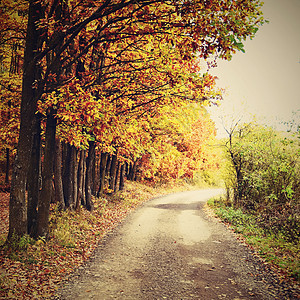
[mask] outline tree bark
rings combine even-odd
[[[54,116],[54,111],[51,109],[49,109],[47,115],[47,120],[45,136],[45,140],[44,161],[42,175],[42,187],[40,195],[38,204],[37,227],[37,237],[45,236],[46,237],[48,236],[48,232],[49,214],[51,198],[53,186],[54,157],[55,145],[56,123],[56,119]]]
[[[9,148],[6,148],[6,164],[5,179],[5,184],[8,185],[9,183],[9,178],[10,162],[10,152]]]
[[[85,190],[86,176],[86,169],[87,171],[86,166],[87,166],[86,161],[87,160],[86,157],[86,150],[83,150],[83,157],[82,155],[83,161],[83,170],[82,177],[83,175],[82,180],[83,180],[82,183],[82,195],[81,202],[82,206],[86,207],[86,194]]]
[[[88,156],[86,162],[86,174],[85,189],[86,205],[86,209],[90,211],[91,211],[94,209],[94,205],[92,199],[92,169],[95,159],[95,143],[94,141],[90,141],[89,143],[89,147]]]
[[[83,193],[84,185],[83,187],[84,179],[84,160],[85,152],[84,150],[80,150],[78,168],[78,174],[77,172],[78,180],[77,178],[78,183],[78,187],[77,198],[75,204],[75,210],[79,210],[80,208],[80,204],[82,203]]]
[[[99,197],[103,194],[104,190],[105,180],[106,166],[109,155],[108,153],[104,152],[105,153],[101,153],[100,167],[99,176],[99,187],[97,195],[97,197]]]
[[[8,243],[15,236],[19,237],[27,233],[27,212],[25,192],[31,154],[33,135],[33,129],[35,116],[37,105],[37,101],[42,92],[42,88],[39,84],[40,72],[40,68],[35,60],[35,56],[39,51],[39,46],[41,39],[41,33],[37,26],[38,21],[43,18],[43,14],[41,5],[39,1],[30,1],[29,6],[28,20],[25,47],[23,70],[22,95],[21,100],[21,107],[20,116],[21,114],[19,137],[16,156],[13,169],[11,184],[11,188],[9,208],[9,224]]]
[[[78,154],[78,149],[77,151],[76,147],[72,146],[72,155],[71,159],[73,172],[72,171],[73,181],[73,199],[72,205],[74,209],[76,209],[76,205],[78,194],[78,173],[79,163],[77,158]]]
[[[114,191],[115,184],[115,180],[117,167],[117,155],[113,155],[111,161],[110,169],[109,182],[109,189],[112,191]]]
[[[129,180],[134,181],[136,177],[137,164],[137,160],[135,160],[133,164],[131,164],[128,178]]]
[[[64,195],[63,189],[62,174],[62,148],[60,140],[57,137],[55,144],[55,164],[54,173],[55,193],[55,197],[56,201],[58,201],[60,210],[64,210],[65,208]]]
[[[94,155],[94,162],[92,166],[92,174],[91,185],[92,195],[95,196],[96,196],[96,152]]]
[[[128,168],[127,179],[131,181],[134,179],[132,179],[133,169],[133,164],[131,163],[129,163]]]
[[[64,198],[65,206],[69,209],[71,204],[70,197],[71,190],[70,175],[71,155],[71,152],[70,145],[65,143],[64,145],[63,162],[63,186]]]
[[[122,164],[120,170],[120,174],[119,189],[120,191],[124,190],[124,178],[125,168],[125,164]]]
[[[120,168],[120,164],[118,161],[117,164],[115,177],[114,188],[114,192],[118,191],[117,190],[118,181]]]
[[[112,156],[108,155],[106,163],[105,172],[105,177],[108,178],[109,178],[110,172],[111,161],[111,157]]]
[[[35,123],[33,141],[33,145],[31,155],[30,167],[29,167],[27,187],[28,192],[27,201],[27,219],[28,233],[32,236],[36,235],[37,211],[38,200],[39,196],[39,191],[41,184],[41,121],[40,116],[35,116]]]
[[[74,209],[75,203],[75,196],[76,196],[77,199],[77,195],[73,195],[75,191],[74,186],[76,182],[75,181],[75,176],[77,176],[77,151],[75,147],[68,144],[66,144],[65,149],[65,156],[64,169],[63,180],[64,196],[66,207],[70,209]]]
[[[128,180],[129,180],[130,166],[130,165],[127,161],[125,164],[125,175]]]

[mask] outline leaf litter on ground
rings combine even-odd
[[[164,188],[159,189],[153,188],[137,183],[128,182],[125,190],[104,198],[94,198],[95,208],[93,212],[89,212],[82,208],[80,211],[59,211],[56,204],[51,204],[50,223],[50,229],[49,240],[46,241],[42,239],[35,241],[28,237],[23,249],[13,251],[4,246],[8,231],[9,205],[9,193],[0,193],[0,273],[0,299],[48,299],[53,297],[59,285],[65,280],[81,265],[92,255],[102,237],[114,228],[133,210],[147,200],[158,195],[165,194],[169,191]]]

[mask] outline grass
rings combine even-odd
[[[293,278],[299,282],[300,282],[300,245],[299,241],[292,241],[294,242],[287,241],[283,233],[277,234],[265,231],[259,226],[255,216],[250,214],[245,213],[240,209],[234,209],[233,207],[229,207],[224,204],[221,199],[213,198],[208,201],[208,206],[213,209],[215,214],[224,222],[230,225],[235,232],[241,235],[246,243],[254,248],[257,252],[266,262],[271,264],[283,275]]]

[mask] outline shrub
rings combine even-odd
[[[231,202],[235,208],[239,208],[256,216],[261,227],[270,232],[278,234],[284,233],[287,240],[296,242],[299,241],[300,223],[300,206],[299,202],[300,194],[299,148],[299,141],[291,135],[275,132],[273,129],[251,124],[242,126],[234,132],[231,132],[230,138],[226,145],[227,155],[229,163],[226,179],[228,194],[233,190],[233,199],[227,199],[227,202]]]

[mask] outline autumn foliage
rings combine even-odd
[[[148,182],[161,183],[171,181],[177,181],[181,179],[191,180],[192,181],[196,172],[209,169],[217,169],[218,163],[215,152],[212,146],[215,136],[215,130],[214,123],[210,120],[209,116],[204,108],[198,108],[193,105],[181,106],[180,110],[163,108],[163,113],[151,127],[151,145],[140,159],[140,178]]]
[[[111,215],[102,216],[101,207],[107,204],[104,194],[109,200],[117,190],[124,190],[125,180],[142,180],[152,184],[188,179],[192,180],[197,173],[218,168],[218,162],[212,147],[215,131],[214,125],[206,111],[204,106],[218,104],[222,97],[222,91],[216,87],[216,78],[209,74],[209,69],[216,65],[217,58],[228,59],[237,51],[243,51],[243,40],[253,37],[263,22],[260,0],[232,1],[211,0],[207,1],[111,0],[63,1],[57,0],[17,1],[3,0],[0,4],[0,114],[1,166],[5,174],[5,189],[10,188],[8,235],[6,245],[10,255],[14,256],[15,245],[30,244],[32,253],[38,253],[36,261],[29,261],[33,257],[24,257],[25,264],[29,265],[30,273],[57,280],[55,265],[44,266],[41,261],[50,253],[44,253],[44,242],[48,241],[52,252],[60,253],[55,263],[63,264],[63,256],[84,257],[90,237],[80,238],[81,244],[53,245],[65,225],[71,223],[70,215],[77,215],[73,231],[81,235],[81,226],[85,226],[84,220],[76,224],[80,212],[106,228],[108,223],[118,219],[120,210],[107,210]],[[30,274],[27,278],[28,291],[39,283]],[[16,285],[18,295],[31,298],[34,293],[28,294]],[[10,260],[3,257],[3,264],[10,264]],[[61,273],[69,267],[59,266]],[[76,249],[69,252],[70,245]]]
[[[217,58],[230,59],[232,54],[243,49],[242,41],[248,37],[252,38],[264,21],[261,15],[261,1],[177,1],[137,0],[117,1],[104,0],[90,1],[20,1],[1,1],[1,18],[6,21],[1,23],[0,49],[1,53],[1,99],[1,136],[6,153],[8,171],[10,150],[16,155],[11,177],[10,212],[8,242],[14,236],[22,236],[27,233],[36,238],[48,235],[50,202],[57,201],[62,209],[79,210],[82,206],[92,211],[94,207],[92,195],[103,195],[124,188],[124,179],[143,179],[154,182],[182,178],[193,178],[196,171],[217,167],[217,163],[209,145],[214,136],[214,126],[204,109],[205,105],[217,104],[222,99],[222,92],[215,86],[215,78],[207,72],[215,63]]]

